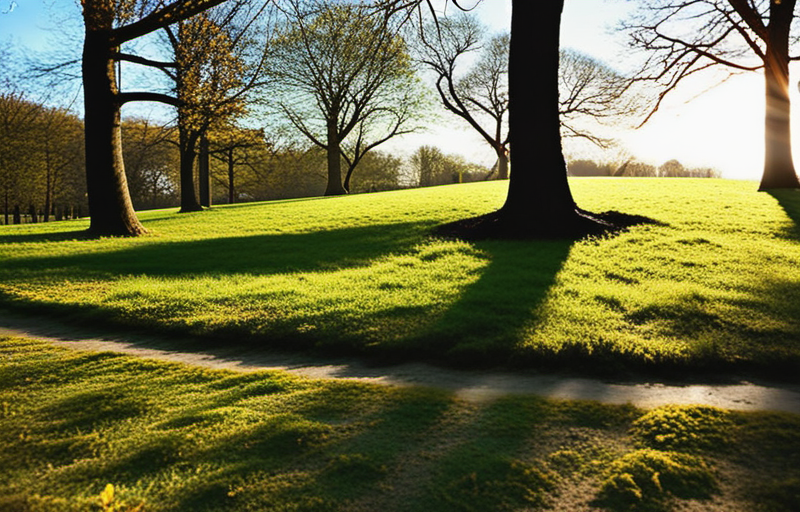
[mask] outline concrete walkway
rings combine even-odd
[[[592,400],[614,404],[629,403],[639,407],[653,407],[666,404],[702,404],[737,410],[770,410],[800,413],[800,385],[740,381],[732,384],[689,384],[662,382],[613,382],[596,379],[527,372],[468,371],[445,369],[421,363],[411,363],[388,366],[370,366],[353,359],[323,359],[291,354],[237,350],[192,351],[187,349],[191,344],[184,339],[177,343],[163,337],[128,334],[109,335],[52,321],[21,316],[0,310],[0,336],[18,336],[45,340],[57,345],[78,350],[109,351],[212,368],[239,371],[282,370],[312,378],[350,379],[385,385],[423,385],[450,390],[463,399],[471,401],[486,401],[505,394],[533,394],[555,399]]]

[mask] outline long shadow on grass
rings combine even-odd
[[[772,190],[767,193],[776,199],[785,212],[792,220],[794,224],[794,229],[789,235],[791,238],[800,240],[800,191],[794,190]]]
[[[78,279],[88,273],[106,273],[126,275],[178,276],[204,274],[234,274],[238,273],[269,274],[353,266],[386,254],[407,251],[422,238],[425,225],[415,223],[387,225],[375,225],[335,230],[296,234],[274,234],[238,237],[215,238],[189,241],[171,241],[164,243],[155,240],[151,243],[132,243],[127,247],[117,245],[105,252],[70,254],[55,256],[13,259],[2,264],[8,280],[15,270],[47,272],[62,268]],[[18,242],[17,237],[8,236],[9,242]]]
[[[544,240],[540,241],[487,241],[478,243],[477,248],[487,255],[490,262],[482,271],[478,280],[467,288],[461,296],[420,340],[421,349],[436,347],[433,352],[445,353],[448,361],[462,364],[483,366],[487,364],[508,363],[521,339],[524,329],[535,321],[540,312],[540,308],[559,271],[566,260],[573,242],[564,240]]]

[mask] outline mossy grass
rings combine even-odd
[[[591,212],[618,211],[651,219],[657,223],[637,225],[613,236],[568,240],[463,242],[433,234],[438,225],[491,212],[502,204],[506,184],[498,182],[459,185],[343,197],[222,206],[186,215],[167,210],[139,213],[150,234],[136,238],[86,239],[84,221],[0,227],[0,306],[36,314],[62,314],[72,319],[112,326],[201,336],[212,341],[399,359],[432,359],[452,365],[506,365],[620,374],[631,371],[707,374],[710,370],[759,372],[770,377],[797,378],[800,359],[800,202],[797,192],[757,193],[757,184],[719,179],[573,179],[572,186],[578,205]]]
[[[510,396],[469,403],[448,392],[418,387],[396,388],[342,381],[309,380],[278,371],[245,373],[200,368],[109,353],[79,352],[32,340],[0,336],[0,512],[144,511],[362,511],[495,512],[513,510],[605,510],[610,511],[745,510],[778,512],[797,510],[800,475],[800,415],[722,411],[706,407],[667,407],[646,411],[627,406]],[[692,443],[661,443],[661,436],[677,441],[676,432],[688,433]],[[724,435],[726,450],[715,450]]]

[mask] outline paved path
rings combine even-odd
[[[351,359],[334,360],[279,353],[225,350],[199,351],[187,350],[185,340],[177,344],[167,338],[132,334],[110,336],[52,321],[19,316],[0,310],[0,335],[22,336],[46,340],[57,345],[79,350],[110,351],[167,361],[173,361],[213,368],[240,371],[272,370],[278,369],[313,378],[350,379],[388,385],[424,385],[451,390],[458,396],[471,401],[484,401],[506,394],[534,394],[550,398],[592,400],[615,404],[629,403],[641,407],[651,407],[667,404],[703,404],[738,410],[773,410],[800,413],[800,385],[741,382],[730,384],[688,384],[661,382],[613,382],[594,379],[528,372],[468,371],[445,369],[421,363],[411,363],[388,366],[370,366]]]

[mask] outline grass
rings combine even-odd
[[[611,238],[569,241],[490,241],[471,243],[431,237],[431,228],[442,223],[492,211],[502,204],[506,184],[494,182],[334,198],[238,205],[179,215],[171,210],[140,213],[151,234],[137,239],[84,239],[82,222],[0,227],[0,306],[37,313],[61,314],[94,323],[197,335],[219,342],[403,359],[433,359],[455,365],[498,364],[593,371],[746,370],[795,378],[800,359],[800,202],[798,192],[756,193],[754,183],[721,180],[663,179],[573,179],[573,192],[580,206],[592,211],[616,210],[650,217],[660,224],[638,226]]]
[[[465,402],[446,392],[423,388],[392,388],[350,382],[309,380],[280,372],[236,373],[147,360],[110,353],[78,352],[35,341],[5,337],[0,339],[0,512],[144,511],[369,511],[486,512],[516,510],[588,510],[657,512],[709,510],[791,512],[800,506],[800,415],[732,412],[707,407],[671,406],[645,411],[633,407],[510,396],[482,402]]]

